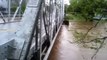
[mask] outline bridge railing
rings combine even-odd
[[[1,7],[0,7],[0,23],[12,22],[12,21],[16,21],[17,20],[17,21],[20,21],[23,14],[26,6],[26,2],[25,1],[27,1],[27,0],[4,0],[4,1],[0,1],[0,3],[3,3],[3,4],[1,4]],[[3,4],[5,4],[3,5]],[[6,5],[6,6],[5,6]]]
[[[37,13],[37,15],[35,19],[36,20],[31,33],[32,33],[32,34],[29,41],[27,45],[27,48],[25,53],[26,53],[24,56],[24,60],[28,60],[27,59],[29,60],[32,59],[39,60],[43,60],[47,53],[47,51],[49,48],[54,38],[56,33],[58,30],[58,29],[62,23],[63,22],[64,14],[64,7],[63,0],[57,0],[59,1],[55,0],[39,0],[39,3],[37,7],[38,8]],[[32,7],[34,7],[33,5]]]
[[[47,54],[49,48],[52,44],[54,38],[56,34],[56,33],[61,25],[63,21],[64,15],[64,7],[63,0],[29,0],[26,6],[26,8],[23,15],[21,20],[19,21],[21,22],[17,22],[6,24],[0,24],[0,28],[3,30],[0,30],[0,40],[1,38],[0,47],[0,60],[34,60],[32,59],[39,60],[43,60],[44,58]],[[21,7],[20,6],[14,11],[16,11],[14,17],[16,16]],[[23,0],[20,0],[20,5],[22,4],[21,1]],[[1,31],[4,30],[4,32]],[[14,20],[13,18],[12,20]]]

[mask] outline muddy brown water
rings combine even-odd
[[[48,60],[107,60],[107,41],[106,37],[105,39],[99,39],[107,36],[107,24],[106,22],[102,22],[97,25],[97,27],[94,27],[87,35],[85,39],[82,39],[86,41],[90,41],[92,42],[87,43],[83,43],[79,42],[78,44],[79,39],[81,42],[81,37],[83,37],[88,30],[89,29],[96,24],[94,23],[96,22],[70,22],[69,25],[70,26],[62,25],[61,31],[60,29],[59,35],[58,35],[54,45],[51,52],[49,57]],[[93,41],[91,41],[92,39]],[[102,43],[103,42],[105,43]]]

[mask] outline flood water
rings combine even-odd
[[[107,36],[106,38],[107,34],[107,24],[106,22],[102,22],[100,23],[95,27],[88,32],[88,34],[86,34],[88,30],[96,24],[95,22],[71,22],[70,21],[69,26],[65,25],[62,25],[62,27],[56,40],[51,52],[48,60],[107,60]],[[85,34],[86,36],[84,39]]]

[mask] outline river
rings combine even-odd
[[[97,22],[69,22],[69,26],[65,25],[62,25],[62,27],[56,40],[51,52],[48,60],[107,60],[107,36],[106,38],[107,34],[107,23],[105,21],[101,21],[96,27],[93,27],[96,23]],[[93,28],[90,31],[89,30],[92,26]],[[89,32],[87,33],[88,30]]]

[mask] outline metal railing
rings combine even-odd
[[[26,3],[25,2],[24,4],[25,0],[7,0],[4,2],[0,2],[3,3],[6,5],[7,5],[7,7],[3,7],[3,6],[1,7],[5,9],[5,11],[4,12],[0,11],[0,16],[2,17],[0,17],[4,22],[5,23],[15,21],[16,19],[15,20],[16,17],[19,18],[20,21],[24,11],[22,12],[21,8],[22,9],[23,2],[25,7],[26,7]],[[24,7],[23,8],[24,10]]]
[[[54,0],[39,0],[39,2],[37,8],[38,8],[37,11],[37,16],[35,17],[35,21],[33,27],[29,41],[27,45],[26,51],[24,56],[24,60],[34,60],[32,59],[37,60],[43,60],[44,58],[44,56],[46,56],[47,51],[51,44],[51,43],[53,40],[58,29],[62,23],[63,22],[64,14],[64,7],[63,0],[58,0],[60,1]],[[33,48],[32,45],[32,44],[34,44]]]
[[[21,8],[21,6],[24,0],[20,0],[19,5],[16,10],[14,14],[12,19],[10,20],[13,21],[14,21],[15,18]],[[20,15],[20,17],[21,17],[21,16]]]
[[[5,27],[6,32],[1,32],[0,38],[2,39],[0,43],[0,59],[3,60],[7,60],[5,59],[10,60],[8,59],[13,60],[43,60],[44,58],[47,54],[47,52],[50,46],[52,47],[52,45],[51,44],[56,34],[56,33],[61,25],[63,21],[64,15],[64,7],[63,0],[29,0],[26,6],[26,8],[23,14],[24,15],[20,17],[22,18],[20,22],[7,24],[0,24],[1,29],[4,29]],[[21,6],[24,0],[20,0],[20,2],[18,6],[17,5],[17,9],[15,9],[15,13],[13,14],[12,19],[8,20],[13,22],[17,16],[18,12],[19,14],[20,8],[23,6]],[[10,29],[9,31],[6,29]],[[12,14],[7,14],[10,15]],[[10,11],[9,13],[11,13]],[[7,20],[6,21],[7,23]],[[10,31],[11,30],[13,31]]]

